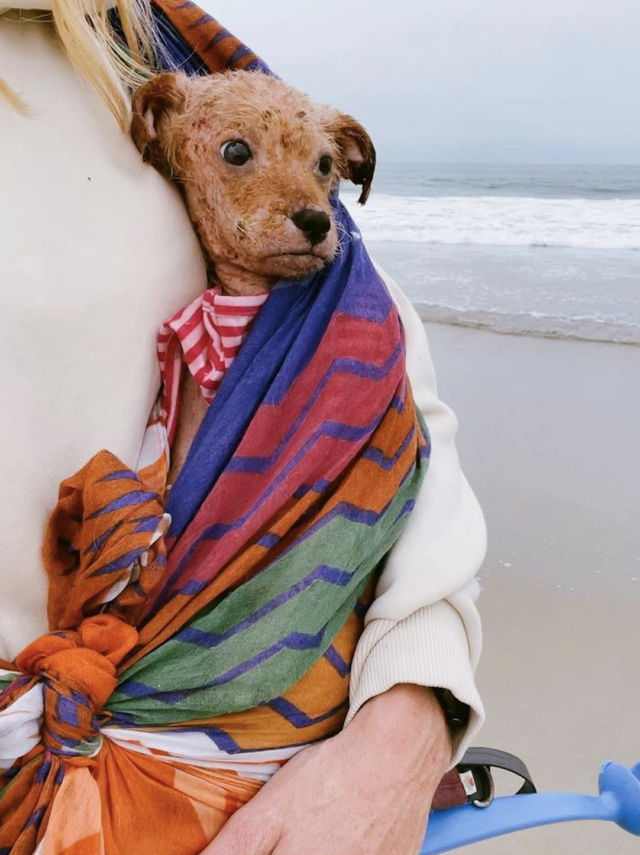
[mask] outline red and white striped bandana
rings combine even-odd
[[[157,337],[157,351],[163,387],[162,394],[162,419],[166,427],[170,446],[174,440],[179,410],[179,391],[183,360],[197,381],[204,398],[210,403],[226,372],[231,365],[259,310],[268,297],[268,293],[251,296],[222,295],[219,286],[206,291],[162,325]]]

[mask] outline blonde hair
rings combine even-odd
[[[130,113],[129,90],[138,86],[151,77],[156,65],[156,59],[152,45],[154,29],[149,0],[116,0],[124,40],[114,29],[104,0],[51,0],[53,20],[59,37],[69,59],[80,75],[90,83],[103,99],[123,130],[128,129]],[[0,77],[0,96],[21,112],[28,113],[29,109],[22,98]]]
[[[20,96],[0,77],[0,98],[5,100],[15,109],[24,115],[29,115],[30,111],[28,106]]]

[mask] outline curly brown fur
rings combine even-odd
[[[131,134],[144,159],[182,185],[186,203],[209,262],[215,267],[216,278],[226,293],[249,294],[264,291],[280,279],[302,277],[318,270],[334,257],[340,245],[329,197],[342,177],[362,185],[361,203],[366,202],[375,168],[375,151],[367,132],[353,118],[325,105],[318,104],[281,81],[258,72],[234,71],[191,79],[182,73],[160,74],[140,88],[134,96]],[[323,240],[313,243],[291,218],[302,210],[323,212],[330,218],[330,227]],[[223,158],[221,148],[231,140],[244,141],[253,155],[245,165],[232,165]],[[319,161],[328,154],[332,167],[327,175],[320,174]]]

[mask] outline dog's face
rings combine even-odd
[[[359,201],[366,202],[375,166],[375,150],[365,130],[354,119],[317,103],[278,80],[256,72],[239,71],[192,78],[179,74],[161,74],[136,91],[133,104],[132,136],[144,158],[182,184],[190,214],[211,260],[229,262],[272,282],[282,278],[295,278],[315,272],[335,256],[339,242],[329,197],[342,176],[364,186]]]

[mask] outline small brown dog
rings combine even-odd
[[[375,168],[375,149],[366,131],[358,122],[334,109],[317,103],[279,80],[259,72],[236,71],[190,78],[180,73],[160,74],[135,92],[131,133],[145,160],[182,186],[189,213],[223,292],[244,295],[264,291],[280,279],[301,277],[317,271],[335,255],[339,244],[329,199],[341,176],[363,186],[359,202],[366,202]]]
[[[375,168],[375,149],[365,129],[351,117],[325,105],[319,105],[281,81],[259,72],[235,71],[191,78],[179,72],[158,75],[134,93],[131,135],[146,161],[179,184],[216,284],[228,295],[250,295],[264,292],[281,279],[304,277],[322,268],[338,252],[339,240],[329,198],[342,177],[362,186],[361,204],[367,200]],[[184,371],[180,389],[180,415],[172,456],[170,482],[177,476],[207,407],[189,371]]]

